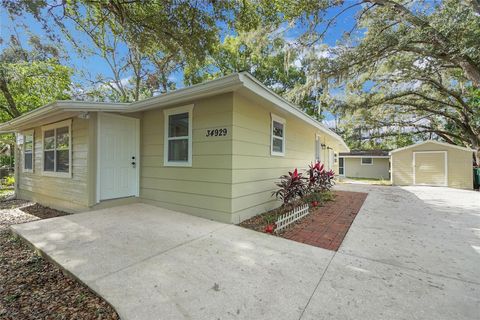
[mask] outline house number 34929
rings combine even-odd
[[[222,136],[226,136],[228,132],[227,128],[220,128],[218,129],[207,129],[206,132],[206,137],[213,137]]]

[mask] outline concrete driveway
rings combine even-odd
[[[480,319],[480,193],[446,188],[420,187],[403,188],[359,185],[339,185],[342,190],[370,192],[365,203],[337,253],[248,230],[142,204],[131,205],[12,226],[13,230],[29,241],[110,302],[123,319],[400,319]]]

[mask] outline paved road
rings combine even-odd
[[[123,319],[379,319],[480,319],[480,192],[428,187],[408,187],[404,188],[347,184],[337,186],[343,190],[369,192],[368,197],[338,252],[334,252],[203,219],[142,204],[136,204],[29,223],[12,228],[113,304]]]

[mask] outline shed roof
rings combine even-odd
[[[434,140],[428,140],[426,141],[425,141],[408,146],[400,148],[390,151],[390,155],[397,152],[413,148],[427,144],[435,144],[443,147],[447,147],[454,148],[460,150],[469,152],[473,152],[475,150],[468,148],[451,144]]]

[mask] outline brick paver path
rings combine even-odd
[[[367,193],[341,191],[334,192],[336,196],[335,201],[328,202],[322,207],[311,213],[297,224],[285,231],[281,236],[285,238],[326,249],[337,251],[341,244],[349,228],[367,197]]]

